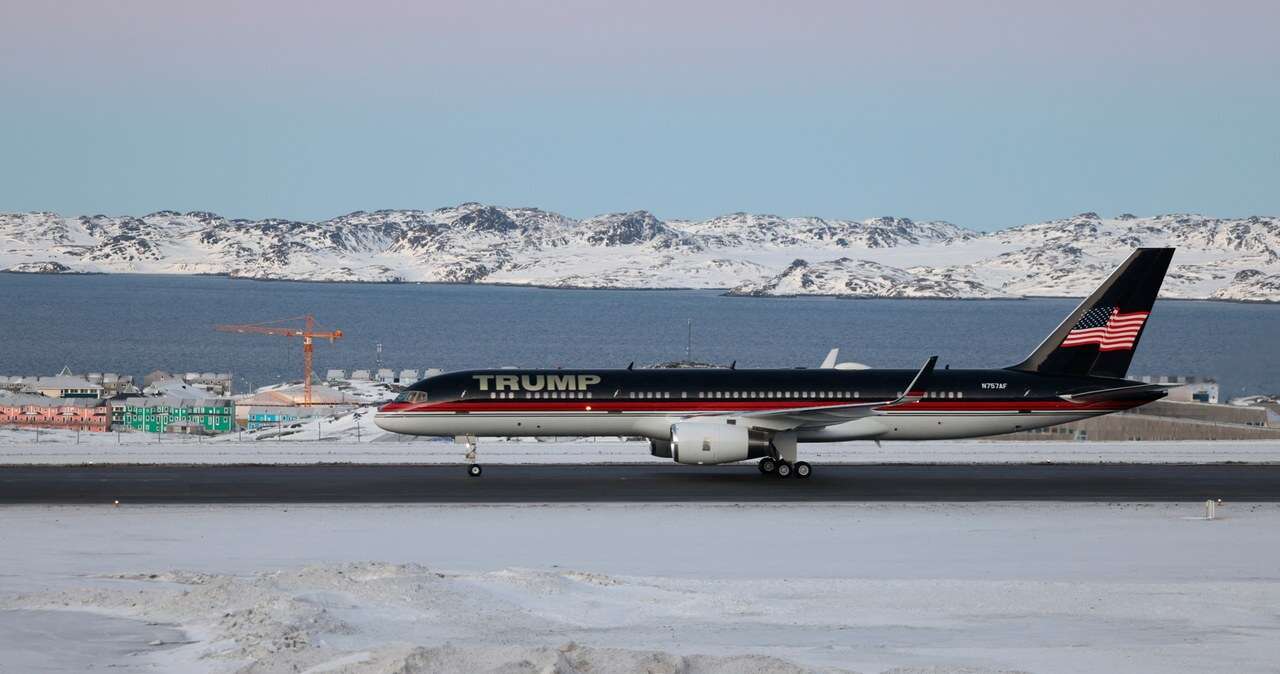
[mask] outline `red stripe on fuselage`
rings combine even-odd
[[[845,401],[753,401],[625,400],[587,400],[565,401],[513,399],[502,400],[452,401],[426,404],[392,403],[380,408],[381,412],[427,413],[440,412],[608,412],[613,411],[686,413],[691,412],[719,412],[723,413],[837,407],[858,404]],[[969,400],[926,400],[889,406],[892,400],[866,400],[860,404],[883,402],[886,409],[897,411],[947,411],[964,412],[987,411],[1079,411],[1127,409],[1148,401],[1102,401],[1090,403],[1069,402],[1060,399],[975,401]]]

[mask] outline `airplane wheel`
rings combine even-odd
[[[758,467],[761,473],[767,474],[774,472],[777,466],[776,461],[770,457],[766,457],[759,460]]]
[[[795,477],[802,479],[806,479],[810,477],[812,470],[811,466],[807,462],[799,461],[794,466]]]
[[[776,462],[775,474],[780,478],[785,478],[791,476],[793,469],[792,464],[781,460]]]
[[[482,467],[478,464],[471,464],[468,468],[468,475],[472,477],[479,477],[482,473]]]

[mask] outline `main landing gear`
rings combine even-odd
[[[803,461],[792,463],[782,459],[777,459],[770,457],[766,457],[759,460],[758,467],[762,474],[771,475],[781,478],[794,477],[802,479],[808,479],[813,471],[811,465]]]

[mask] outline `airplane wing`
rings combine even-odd
[[[733,415],[739,418],[749,419],[753,422],[761,422],[775,430],[791,430],[819,428],[874,415],[879,411],[884,409],[916,402],[924,397],[928,383],[937,361],[937,356],[931,356],[913,378],[900,397],[891,401],[807,407],[744,413]]]

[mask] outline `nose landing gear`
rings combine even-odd
[[[477,440],[475,436],[455,436],[455,442],[466,445],[467,450],[464,456],[466,460],[470,462],[467,469],[469,477],[479,477],[482,473],[482,467],[476,462],[478,446]]]

